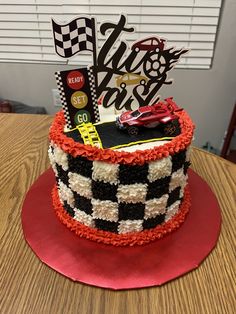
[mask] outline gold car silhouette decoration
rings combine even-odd
[[[136,85],[138,84],[145,85],[148,80],[149,79],[145,76],[140,75],[132,73],[126,73],[123,75],[119,75],[121,76],[116,77],[116,83],[118,87],[124,88],[128,85]]]

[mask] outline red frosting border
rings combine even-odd
[[[193,138],[194,125],[191,119],[186,112],[184,110],[174,113],[179,116],[179,121],[181,130],[181,134],[172,139],[171,141],[163,145],[154,147],[153,149],[139,150],[132,152],[117,151],[110,149],[102,149],[89,145],[85,145],[75,141],[71,138],[68,138],[64,132],[65,120],[63,112],[61,111],[57,113],[50,129],[49,138],[51,140],[66,153],[70,154],[74,157],[81,156],[86,157],[90,160],[99,160],[114,163],[133,164],[142,165],[146,162],[153,161],[167,157],[187,148],[191,144],[192,136]]]
[[[53,188],[52,193],[53,204],[56,214],[59,218],[61,222],[67,226],[71,231],[75,232],[78,236],[86,238],[94,241],[116,246],[127,246],[142,245],[161,238],[179,228],[182,223],[183,223],[188,212],[191,204],[191,200],[189,186],[187,185],[184,192],[184,197],[179,210],[177,214],[173,218],[166,222],[152,229],[145,230],[140,232],[134,232],[126,234],[117,234],[106,231],[100,230],[93,228],[88,227],[79,222],[74,219],[66,212],[61,203],[58,195],[57,188],[56,184]]]

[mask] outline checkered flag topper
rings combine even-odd
[[[94,24],[94,20],[87,17],[81,17],[75,19],[69,23],[62,25],[57,24],[52,18],[52,24],[54,39],[55,50],[58,55],[65,58],[69,58],[81,51],[89,50],[93,52],[95,47],[95,37]]]

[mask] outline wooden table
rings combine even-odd
[[[235,313],[236,309],[235,294],[235,270],[236,208],[235,204],[236,178],[236,166],[232,163],[196,148],[193,149],[192,160],[192,167],[200,176],[206,180],[217,196],[222,210],[223,222],[221,234],[217,246],[207,259],[196,270],[161,287],[157,287],[126,291],[112,291],[73,282],[55,272],[40,261],[25,242],[22,231],[20,215],[23,200],[27,191],[40,174],[44,172],[49,166],[47,154],[48,141],[47,136],[49,127],[52,121],[52,116],[30,115],[0,114],[0,137],[1,141],[0,174],[0,293],[0,313],[37,313],[57,313],[102,314],[107,313],[118,314],[195,313]]]

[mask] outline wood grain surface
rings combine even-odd
[[[49,167],[49,163],[47,155],[48,141],[48,130],[52,120],[51,116],[32,115],[0,114],[0,137],[1,141],[0,160],[0,313],[35,313],[39,314],[46,313],[113,314],[200,313],[236,313],[235,290],[235,282],[236,274],[235,270],[236,206],[236,166],[232,163],[196,148],[192,149],[192,168],[203,178],[208,182],[218,199],[222,212],[223,221],[221,234],[217,246],[200,267],[182,277],[160,287],[123,291],[112,291],[73,282],[57,273],[42,263],[35,255],[25,241],[23,236],[20,217],[21,208],[26,192],[39,175]]]

